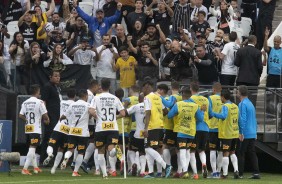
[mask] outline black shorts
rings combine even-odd
[[[168,130],[166,129],[164,134],[164,138],[163,143],[170,146],[175,146],[176,144],[177,137],[177,133],[175,132],[172,131],[174,130]]]
[[[95,139],[95,144],[96,148],[100,148],[104,146],[107,146],[112,144],[114,145],[118,144],[119,134],[119,132],[117,131],[103,131],[99,132],[96,132]]]
[[[143,155],[144,153],[145,155],[144,140],[145,139],[140,139],[133,137],[131,140],[130,146],[130,150],[136,151],[140,151],[138,152]]]
[[[124,137],[125,142],[125,146],[127,146],[129,143],[129,137],[127,136]],[[119,145],[122,145],[123,141],[122,140],[122,135],[119,135],[118,142]]]
[[[189,149],[192,143],[193,139],[185,138],[177,137],[177,148],[180,149]]]
[[[224,152],[226,152],[235,151],[237,146],[238,139],[236,138],[232,139],[220,139],[220,150]]]
[[[30,146],[32,146],[36,147],[40,145],[41,139],[41,135],[36,133],[32,133],[30,134],[26,134],[26,138],[28,139],[26,139]]]
[[[220,148],[220,142],[218,138],[218,132],[209,132],[209,149],[212,150],[219,150]]]
[[[148,130],[148,138],[145,138],[144,140],[145,148],[150,147],[156,149],[162,147],[163,142],[163,138],[164,132],[163,134],[163,129],[155,129],[151,130]]]
[[[85,137],[75,136],[70,135],[69,137],[68,135],[68,149],[73,149],[77,147],[77,150],[79,154],[84,154],[87,145],[89,140],[89,137]]]
[[[94,139],[95,131],[95,125],[88,125],[88,127],[90,135],[90,139]]]
[[[68,135],[65,134],[57,131],[53,131],[49,140],[48,145],[52,147],[55,147],[56,145],[60,148],[65,148],[67,147]]]
[[[190,148],[193,150],[197,150],[201,151],[206,150],[207,143],[209,135],[209,132],[201,131],[197,131],[195,137],[195,139],[193,140]]]

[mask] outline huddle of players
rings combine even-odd
[[[212,170],[212,177],[219,177],[219,172],[223,169],[222,177],[226,178],[228,174],[229,154],[235,171],[234,177],[238,178],[238,169],[237,158],[234,152],[239,135],[238,128],[238,106],[230,102],[230,92],[226,90],[221,91],[221,86],[218,82],[213,85],[213,95],[207,98],[198,94],[199,88],[198,83],[191,83],[190,88],[181,89],[182,96],[179,95],[179,84],[172,82],[172,95],[167,98],[168,86],[163,84],[159,85],[156,92],[153,92],[153,84],[149,81],[145,82],[141,93],[133,89],[134,94],[121,104],[121,100],[123,96],[122,92],[116,92],[117,97],[109,93],[110,81],[104,78],[101,82],[102,92],[94,97],[89,101],[90,91],[82,90],[78,92],[79,101],[74,102],[75,92],[68,91],[69,100],[61,101],[61,117],[51,136],[47,150],[48,158],[44,161],[46,165],[53,157],[53,149],[57,143],[59,148],[51,172],[53,174],[61,161],[66,144],[68,148],[60,168],[64,169],[70,157],[75,153],[74,157],[75,163],[72,176],[79,176],[78,170],[82,164],[86,162],[94,152],[94,157],[96,168],[102,171],[103,178],[107,178],[106,161],[104,155],[107,147],[111,168],[115,171],[116,157],[120,151],[115,145],[122,143],[119,132],[121,121],[120,117],[135,115],[123,119],[125,133],[125,137],[130,137],[130,143],[127,138],[125,142],[129,144],[127,156],[127,161],[133,175],[137,175],[137,170],[141,170],[140,175],[149,178],[155,177],[154,172],[154,161],[157,161],[158,177],[162,172],[165,168],[165,177],[169,177],[172,169],[170,161],[172,147],[177,148],[178,168],[174,177],[189,178],[188,169],[190,162],[193,173],[192,178],[198,179],[195,154],[197,150],[202,164],[203,178],[207,178],[206,154],[205,156],[206,145],[209,137],[210,158]],[[22,174],[31,174],[27,169],[32,161],[35,173],[42,171],[34,163],[35,148],[40,143],[41,125],[41,116],[48,122],[47,112],[43,102],[38,99],[40,92],[39,86],[37,92],[33,92],[32,97],[23,103],[20,117],[26,121],[26,132],[30,137],[30,148]],[[28,106],[28,101],[36,101],[40,108],[35,108],[37,117],[31,116],[32,108]],[[96,120],[95,132],[92,126],[89,115],[93,116]],[[149,173],[145,176],[146,160],[148,165]],[[123,164],[124,156],[118,156]],[[87,149],[91,150],[87,157]],[[118,123],[116,120],[118,115]],[[33,130],[30,126],[34,126]]]

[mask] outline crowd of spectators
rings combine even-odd
[[[187,84],[193,80],[198,80],[201,85],[211,85],[219,80],[223,85],[236,85],[236,78],[240,79],[237,83],[260,85],[257,81],[261,74],[263,64],[268,62],[260,60],[263,53],[258,56],[259,62],[255,82],[249,82],[247,77],[239,77],[242,65],[239,60],[235,63],[237,50],[249,43],[236,32],[240,25],[241,17],[248,17],[252,20],[251,41],[250,45],[254,45],[258,50],[264,47],[269,55],[276,55],[272,52],[281,53],[281,37],[277,36],[275,48],[270,50],[265,42],[272,32],[272,23],[276,0],[157,0],[83,0],[79,2],[75,0],[47,0],[47,4],[40,0],[23,0],[19,1],[15,0],[9,1],[9,5],[5,0],[1,3],[0,48],[0,80],[2,86],[11,88],[18,92],[20,86],[30,86],[30,70],[36,70],[40,67],[56,70],[62,70],[67,64],[88,65],[93,77],[99,81],[103,78],[109,78],[111,82],[111,93],[117,89],[117,80],[127,95],[129,87],[137,83],[141,85],[146,77],[150,77],[155,84],[160,80],[177,81]],[[10,21],[17,21],[18,30],[8,30]],[[210,18],[217,19],[214,25],[209,25]],[[279,72],[271,75],[281,75],[281,65]],[[258,8],[260,13],[253,14]],[[90,13],[87,7],[92,7]],[[5,41],[11,39],[11,44]]]

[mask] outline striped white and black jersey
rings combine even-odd
[[[175,6],[173,18],[173,31],[176,32],[178,31],[178,27],[183,27],[183,29],[187,29],[187,31],[190,27],[190,19],[191,13],[190,8],[190,4],[183,5],[179,4],[176,4]]]

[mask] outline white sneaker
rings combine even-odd
[[[64,170],[66,167],[68,160],[66,157],[61,164],[61,170]]]
[[[49,155],[43,162],[43,166],[47,166],[53,157],[54,157],[53,154]]]
[[[101,174],[99,169],[98,168],[95,172],[95,175],[100,175]]]
[[[51,174],[55,174],[56,170],[55,166],[54,168],[53,166],[51,169]]]

